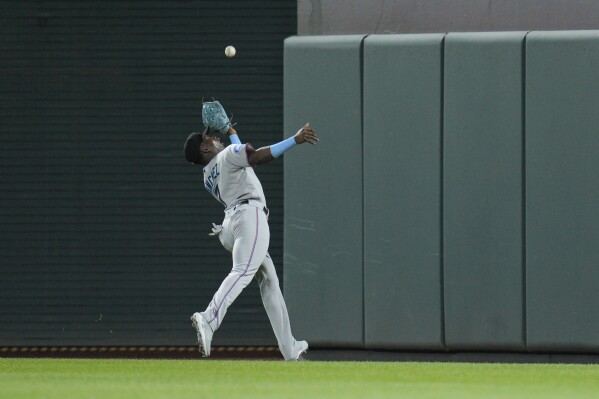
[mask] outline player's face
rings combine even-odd
[[[225,148],[218,137],[214,136],[210,136],[206,135],[203,140],[203,145],[205,145],[209,148],[213,150],[214,153],[217,153],[221,151]]]

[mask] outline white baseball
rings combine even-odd
[[[236,52],[236,51],[235,47],[228,45],[225,49],[225,53],[226,57],[231,58],[235,56]]]

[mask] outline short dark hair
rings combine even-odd
[[[197,164],[204,165],[203,156],[200,150],[200,146],[203,140],[204,134],[196,132],[192,132],[188,137],[185,143],[184,148],[184,154],[187,161],[191,163]]]

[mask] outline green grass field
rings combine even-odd
[[[112,360],[12,359],[0,359],[0,398],[145,398],[278,398],[491,398],[599,398],[599,365],[530,365],[502,364],[345,362],[305,362],[287,363],[280,361]]]

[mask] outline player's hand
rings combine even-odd
[[[307,124],[297,132],[294,137],[296,144],[302,144],[306,142],[311,144],[315,144],[320,140],[316,135],[315,131],[310,127],[309,123],[305,123]]]
[[[212,233],[208,234],[211,236],[219,236],[223,228],[222,225],[218,225],[214,223],[212,223],[213,227],[212,228]]]
[[[228,131],[227,134],[228,135],[230,136],[231,135],[237,134],[237,131],[231,126]]]

